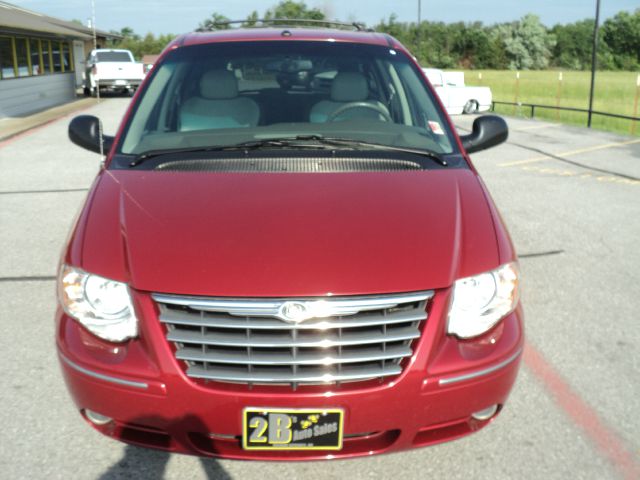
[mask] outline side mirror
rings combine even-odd
[[[100,132],[102,128],[100,121],[97,117],[88,115],[81,115],[72,119],[68,128],[68,134],[71,141],[77,145],[93,152],[100,153]],[[115,137],[102,134],[103,150],[104,155],[108,155]]]
[[[508,139],[508,126],[504,119],[495,115],[484,115],[475,119],[472,129],[472,133],[460,137],[464,148],[469,154],[475,152],[491,148],[502,143]]]

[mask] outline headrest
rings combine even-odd
[[[227,70],[212,70],[207,72],[201,77],[199,86],[200,88],[200,94],[203,98],[212,99],[229,99],[237,97],[238,93],[238,86],[235,74]]]
[[[368,95],[368,87],[366,79],[362,74],[354,72],[341,72],[336,75],[332,83],[331,90],[331,100],[338,102],[348,102],[363,101],[367,99]]]

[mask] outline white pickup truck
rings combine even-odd
[[[87,60],[84,81],[84,91],[86,95],[96,96],[98,91],[107,90],[113,92],[126,93],[133,94],[143,80],[145,75],[142,63],[137,63],[129,50],[109,49],[97,49],[91,51]]]
[[[434,87],[446,109],[449,114],[474,113],[483,111],[487,111],[491,108],[492,100],[492,94],[489,87],[470,87],[464,85],[463,76],[463,72],[444,72],[438,69],[426,68],[422,68],[425,74]]]

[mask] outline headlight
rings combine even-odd
[[[495,270],[475,276],[461,279],[456,281],[453,288],[453,300],[449,311],[447,333],[463,338],[471,338],[485,333],[495,325],[503,318],[514,310],[517,305],[519,297],[519,269],[516,261],[504,265]]]
[[[126,284],[114,281],[65,265],[61,268],[58,284],[58,289],[60,302],[66,313],[82,324],[95,335],[108,341],[121,342],[137,335],[137,322],[128,288]]]

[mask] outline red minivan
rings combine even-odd
[[[77,116],[68,127],[71,141],[106,157],[72,232],[60,264],[56,340],[64,378],[79,412],[97,430],[120,441],[177,452],[237,459],[293,460],[345,458],[408,449],[458,438],[484,427],[502,410],[515,380],[523,347],[523,315],[519,300],[519,273],[516,255],[505,226],[467,154],[502,143],[508,136],[506,122],[492,114],[476,118],[471,133],[459,138],[431,86],[409,52],[391,36],[361,29],[273,26],[184,34],[169,45],[136,94],[115,138],[103,134],[97,117]]]

